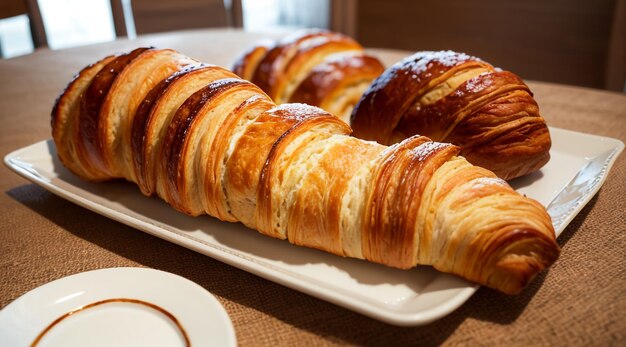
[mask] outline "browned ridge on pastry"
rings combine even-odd
[[[302,30],[278,41],[261,41],[242,54],[236,61],[232,70],[242,78],[251,81],[262,89],[278,104],[293,102],[317,106],[339,117],[348,122],[352,109],[370,83],[384,71],[384,67],[378,59],[365,54],[362,46],[352,39],[339,33],[319,30]]]
[[[548,128],[528,87],[518,76],[510,72],[500,70],[477,58],[450,51],[419,52],[392,66],[373,82],[353,110],[351,122],[356,137],[377,141],[384,144],[393,144],[417,133],[437,141],[453,143],[461,148],[461,155],[474,165],[485,167],[504,179],[510,179],[528,174],[538,170],[548,162],[551,143]]]
[[[220,67],[202,64],[175,51],[141,48],[127,54],[105,58],[80,72],[58,99],[52,113],[52,133],[61,161],[73,172],[84,179],[94,181],[121,178],[137,183],[145,195],[157,194],[174,208],[191,216],[207,214],[226,221],[239,222],[266,235],[343,256],[359,258],[403,269],[423,264],[508,293],[520,292],[537,273],[554,262],[559,252],[549,214],[538,202],[520,195],[490,171],[471,164],[459,155],[460,147],[433,141],[423,136],[413,136],[389,147],[351,137],[351,128],[338,118],[319,108],[302,104],[285,104],[278,106],[257,86]]]

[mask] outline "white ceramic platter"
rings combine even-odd
[[[112,219],[209,256],[267,279],[390,324],[408,326],[425,324],[442,317],[459,307],[477,290],[478,286],[454,276],[437,272],[430,267],[422,266],[406,271],[398,270],[356,259],[346,259],[315,250],[291,245],[287,242],[266,237],[239,224],[228,223],[206,216],[194,218],[179,213],[157,198],[146,198],[135,185],[125,182],[93,183],[84,182],[65,169],[57,159],[54,144],[49,139],[12,152],[5,157],[6,165],[26,178],[62,197]],[[551,160],[540,172],[509,182],[520,192],[539,201],[547,207],[558,235],[602,186],[611,166],[625,146],[620,140],[551,128],[552,141]]]
[[[0,313],[0,341],[3,346],[32,346],[43,347],[62,346],[66,347],[81,346],[236,346],[236,338],[232,324],[226,312],[217,299],[202,287],[182,277],[158,270],[142,268],[112,268],[85,272],[59,279],[32,290],[5,307]]]

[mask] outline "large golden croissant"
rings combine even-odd
[[[298,102],[320,107],[328,112],[338,116],[348,123],[353,108],[372,81],[384,71],[384,65],[376,58],[365,54],[362,46],[348,36],[333,32],[318,30],[302,30],[277,41],[261,41],[240,56],[233,65],[233,71],[242,78],[251,81],[264,91],[278,104]]]
[[[175,51],[141,48],[126,54],[108,57],[82,70],[59,97],[52,113],[53,135],[60,159],[72,172],[87,180],[123,178],[138,184],[144,194],[157,194],[176,209],[190,215],[208,214],[226,221],[238,221],[267,235],[299,245],[316,248],[341,256],[361,258],[403,269],[425,264],[508,293],[517,293],[540,271],[555,261],[559,252],[550,218],[540,203],[522,196],[488,170],[472,165],[459,155],[459,148],[416,135],[390,147],[350,137],[350,126],[320,108],[299,104],[276,105],[262,90],[221,67],[201,64]]]
[[[485,167],[504,179],[510,179],[528,174],[539,169],[548,162],[551,142],[547,125],[539,113],[539,108],[526,84],[515,74],[497,69],[480,59],[451,51],[419,52],[392,66],[373,82],[353,110],[351,122],[356,137],[373,140],[386,144],[395,143],[415,134],[427,136],[436,141],[453,143],[461,148],[461,155],[474,165]]]

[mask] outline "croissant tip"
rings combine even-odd
[[[553,239],[541,235],[521,242],[517,249],[509,252],[497,261],[487,283],[488,286],[509,295],[516,295],[523,291],[534,279],[537,275],[550,266],[558,259],[560,252],[560,248]]]

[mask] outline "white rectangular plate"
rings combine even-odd
[[[287,242],[266,237],[239,224],[223,222],[207,216],[194,218],[178,213],[161,200],[143,196],[135,185],[126,182],[90,183],[80,180],[63,167],[57,159],[54,143],[49,139],[9,153],[4,159],[6,165],[19,174],[50,191],[79,205],[117,221],[188,248],[267,279],[390,324],[406,326],[422,325],[442,317],[461,306],[479,287],[458,277],[437,272],[430,267],[422,266],[407,271],[394,269],[360,260],[343,258],[315,250],[292,245]],[[540,172],[509,182],[520,192],[539,201],[547,206],[558,236],[568,224],[601,187],[612,165],[624,146],[620,140],[551,128],[552,141],[551,160]]]

